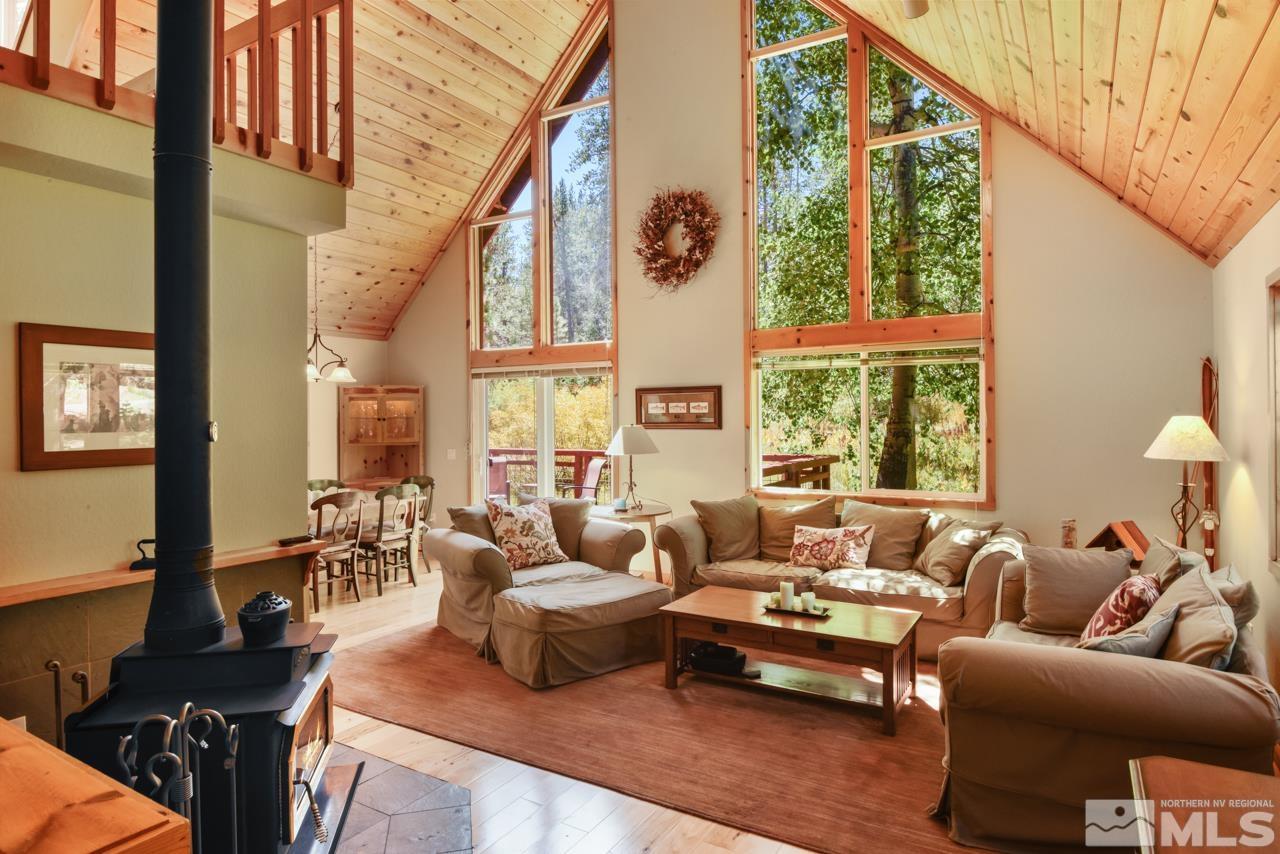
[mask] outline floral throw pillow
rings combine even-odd
[[[540,499],[526,505],[514,506],[486,500],[486,510],[495,535],[496,545],[502,550],[511,570],[518,570],[533,566],[566,562],[570,559],[561,549],[557,541],[548,502]]]
[[[1161,591],[1157,578],[1152,575],[1137,575],[1126,579],[1113,591],[1093,615],[1081,635],[1081,642],[1094,638],[1114,635],[1131,627],[1143,619],[1160,597]]]
[[[796,525],[789,565],[812,567],[822,570],[831,570],[845,568],[865,568],[873,537],[874,525],[826,529]]]

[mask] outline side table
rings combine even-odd
[[[665,584],[661,560],[661,554],[656,542],[656,530],[659,517],[672,514],[671,507],[660,502],[646,501],[640,509],[617,510],[611,505],[598,505],[591,510],[591,515],[596,518],[608,519],[623,522],[644,522],[648,524],[650,544],[652,549],[656,580]]]

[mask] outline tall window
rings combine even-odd
[[[612,106],[609,35],[604,3],[597,5],[540,94],[529,121],[510,145],[478,196],[469,229],[473,435],[473,493],[478,497],[511,498],[519,491],[610,499],[610,478],[604,453],[614,429],[615,297],[612,184]]]
[[[969,99],[944,89],[887,44],[881,45],[841,5],[823,0],[754,0],[745,94],[755,117],[749,155],[748,209],[754,213],[753,328],[749,330],[756,487],[830,490],[899,502],[917,499],[989,507],[993,502],[992,450],[986,436],[992,402],[990,315],[989,213],[983,149],[990,117]]]

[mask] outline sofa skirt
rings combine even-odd
[[[531,688],[544,688],[595,676],[633,665],[658,660],[662,658],[661,619],[657,613],[628,622],[567,632],[542,632],[495,620],[489,630],[489,646],[508,674]]]

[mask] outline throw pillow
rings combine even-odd
[[[1240,629],[1249,624],[1259,613],[1261,605],[1259,597],[1251,582],[1243,578],[1232,564],[1209,574],[1210,578],[1217,586],[1219,592],[1232,611],[1236,628]]]
[[[760,506],[758,510],[759,518],[760,553],[761,559],[787,562],[790,557],[798,524],[812,528],[835,529],[839,521],[835,509],[835,497],[831,496],[820,501],[804,505],[776,507]]]
[[[1148,549],[1139,569],[1140,574],[1154,576],[1159,583],[1161,590],[1165,589],[1179,577],[1189,571],[1207,565],[1205,558],[1197,553],[1177,546],[1159,537],[1155,537]]]
[[[1152,610],[1162,612],[1177,605],[1180,611],[1161,655],[1164,659],[1222,670],[1228,666],[1237,635],[1234,615],[1212,579],[1206,566],[1178,577],[1164,592]]]
[[[487,509],[483,504],[464,507],[451,507],[447,508],[454,529],[460,532],[475,536],[492,543],[496,543],[496,539],[492,525],[489,520]]]
[[[903,571],[911,569],[915,556],[915,550],[922,531],[929,517],[926,511],[915,509],[886,507],[847,500],[844,505],[840,523],[840,527],[857,527],[871,525],[875,530],[867,565],[880,569]]]
[[[1018,625],[1025,630],[1041,633],[1079,636],[1100,605],[1121,582],[1128,578],[1132,552],[1127,549],[1108,551],[1097,549],[1080,550],[1029,546],[1023,546],[1023,556],[1027,564],[1025,582],[1024,611],[1026,615]]]
[[[913,568],[918,572],[922,572],[946,587],[956,586],[964,579],[970,562],[979,549],[988,542],[993,533],[1002,526],[1003,522],[980,523],[954,519],[946,528],[932,538],[914,561]]]
[[[1157,657],[1167,640],[1178,615],[1178,605],[1164,612],[1150,612],[1143,619],[1119,633],[1083,639],[1077,644],[1078,648],[1153,658]]]
[[[926,509],[927,517],[916,546],[915,555],[921,554],[933,540],[956,520],[948,515],[932,509]]]
[[[512,571],[534,566],[567,562],[568,558],[558,544],[549,506],[545,500],[539,499],[531,504],[522,506],[513,506],[486,500],[485,504],[496,538],[496,544],[503,553]]]
[[[748,494],[736,499],[721,501],[690,501],[710,542],[710,558],[712,562],[758,558],[760,550],[759,541],[759,506],[754,496]]]
[[[1108,597],[1094,614],[1081,635],[1082,642],[1093,638],[1118,634],[1136,624],[1144,618],[1161,595],[1159,583],[1153,575],[1136,575],[1125,579]]]
[[[539,500],[547,501],[557,540],[562,550],[570,560],[578,560],[582,534],[590,517],[590,511],[595,503],[590,499],[549,498],[540,499],[536,496],[519,493],[517,497],[519,505],[529,505]]]
[[[824,571],[845,568],[865,568],[874,534],[874,526],[826,529],[797,525],[794,534],[794,541],[789,556],[789,565],[813,567]]]

